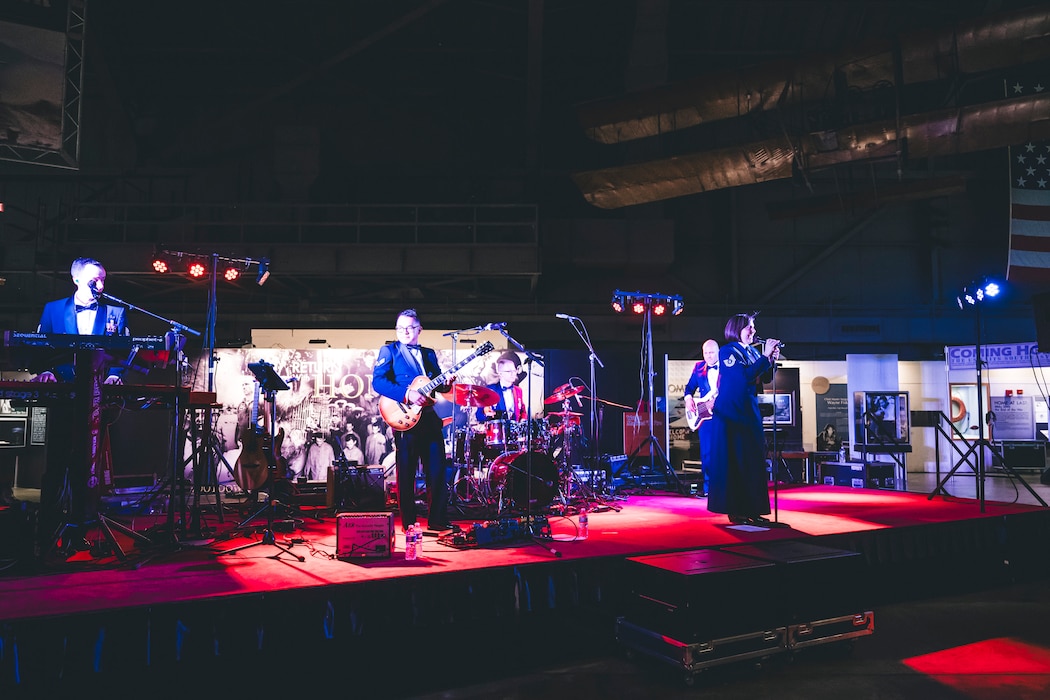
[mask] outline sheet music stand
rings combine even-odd
[[[219,555],[228,554],[259,545],[272,545],[281,551],[269,558],[279,558],[282,553],[286,553],[301,562],[305,562],[305,557],[296,554],[282,544],[277,543],[273,532],[274,512],[278,503],[274,497],[275,476],[277,468],[277,457],[273,448],[277,444],[275,395],[277,391],[288,390],[290,386],[273,370],[273,365],[264,361],[248,364],[249,369],[255,377],[265,395],[269,408],[269,441],[264,447],[268,465],[266,486],[267,496],[265,503],[258,510],[236,526],[236,529],[244,529],[265,511],[267,516],[267,523],[261,540],[221,551]]]

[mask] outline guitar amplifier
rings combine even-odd
[[[386,496],[384,487],[385,477],[385,469],[380,466],[351,466],[337,465],[329,468],[327,476],[327,507],[338,512],[364,512],[385,510]]]
[[[336,516],[336,556],[340,559],[390,558],[394,549],[395,538],[394,529],[394,515],[391,511],[379,513],[341,513]]]

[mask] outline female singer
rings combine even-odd
[[[728,514],[731,524],[748,524],[769,527],[773,522],[761,516],[770,513],[763,427],[757,397],[763,383],[772,377],[773,363],[779,359],[781,343],[775,339],[765,339],[761,353],[751,345],[757,335],[754,320],[755,314],[736,314],[728,320],[725,329],[726,344],[719,351],[720,372],[718,393],[713,407],[711,457],[708,508],[711,512]]]

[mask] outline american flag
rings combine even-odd
[[[1010,245],[1007,277],[1011,282],[1035,285],[1050,285],[1050,142],[1031,141],[1010,147],[1011,208],[1010,225]],[[1006,86],[1008,96],[1016,97],[1044,92],[1047,87],[1037,80],[1018,80]]]

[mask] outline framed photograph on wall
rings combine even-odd
[[[775,411],[769,410],[762,411],[762,418],[763,426],[770,428],[774,426],[781,427],[795,426],[795,417],[793,395],[788,393],[764,393],[757,396],[759,403],[775,407]]]
[[[949,420],[956,430],[952,430],[952,439],[960,440],[960,433],[964,439],[976,439],[980,437],[979,432],[978,396],[976,383],[950,383],[949,388]],[[983,390],[982,403],[984,412],[987,413],[991,407],[989,385],[983,383]],[[984,439],[989,437],[987,422],[984,423]]]

